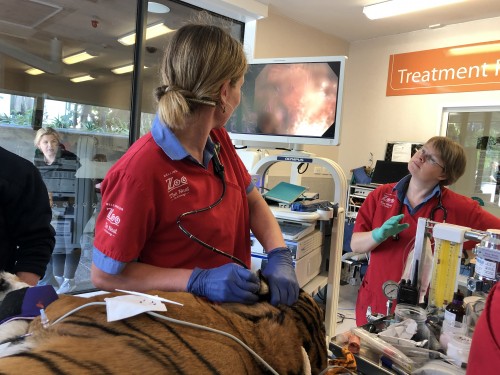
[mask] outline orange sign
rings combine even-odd
[[[390,56],[386,95],[391,96],[461,92],[500,90],[500,41],[481,43],[399,54],[395,54]]]

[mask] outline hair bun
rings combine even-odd
[[[162,86],[158,87],[157,87],[154,92],[154,94],[157,100],[160,100],[161,98],[165,93],[168,89],[169,87],[165,85]]]

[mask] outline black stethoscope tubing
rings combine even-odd
[[[186,229],[182,226],[181,221],[183,217],[194,214],[210,210],[219,204],[222,200],[225,194],[226,190],[226,184],[224,174],[224,167],[220,161],[218,154],[219,154],[220,146],[219,144],[214,144],[214,155],[212,159],[213,164],[214,168],[214,172],[221,180],[223,186],[221,196],[212,204],[208,206],[203,208],[182,213],[178,217],[176,222],[180,230],[184,233],[191,239],[206,248],[216,253],[224,256],[229,258],[238,264],[247,269],[248,269],[245,263],[236,257],[223,251],[216,248],[206,243],[191,233]]]
[[[442,201],[442,191],[438,196],[438,202],[436,206],[432,208],[429,218],[432,221],[434,221],[435,213],[440,210],[443,212],[443,223],[446,222],[447,216],[447,209],[443,206]],[[402,199],[399,203],[398,215],[400,215],[403,211],[404,199],[406,196],[409,184],[409,180],[404,186],[403,191],[403,195]],[[399,240],[399,234],[397,234],[393,236],[393,240]]]

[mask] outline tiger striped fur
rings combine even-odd
[[[105,306],[90,306],[82,309],[46,329],[42,327],[39,317],[28,326],[32,334],[20,344],[23,351],[0,359],[0,374],[69,374],[266,374],[270,372],[239,344],[222,335],[165,321],[159,318],[145,314],[114,322],[107,322]],[[167,304],[168,311],[161,314],[172,318],[195,323],[221,330],[237,337],[256,352],[279,374],[317,374],[327,367],[327,350],[322,311],[311,297],[302,290],[297,304],[275,307],[265,302],[249,306],[235,303],[215,304],[188,293],[155,291],[150,294],[180,302],[185,306]],[[122,293],[114,293],[87,298],[65,295],[48,306],[46,312],[52,322],[78,306],[99,301]],[[303,348],[307,354],[308,362],[304,360]]]

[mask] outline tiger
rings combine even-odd
[[[178,302],[183,305],[167,304],[167,312],[145,313],[117,321],[107,322],[106,307],[101,305],[106,299],[125,294],[121,292],[101,294],[86,298],[69,295],[61,295],[45,309],[49,323],[38,316],[28,326],[28,335],[22,338],[16,338],[7,349],[11,354],[0,359],[0,374],[7,374],[70,374],[280,374],[320,374],[328,366],[328,354],[323,311],[309,294],[301,290],[297,302],[291,306],[282,305],[274,306],[267,302],[260,302],[253,305],[234,303],[215,303],[187,292],[151,291],[147,294]],[[179,320],[207,327],[210,331],[180,324]],[[163,320],[164,316],[178,321]],[[211,330],[223,331],[223,334]]]
[[[17,276],[7,272],[0,272],[0,302],[2,302],[7,294],[13,291],[22,289],[28,287],[30,285],[20,280]],[[26,332],[28,328],[28,321],[24,320],[14,320],[0,325],[0,343],[4,341],[17,334]],[[0,311],[1,314],[1,308]]]

